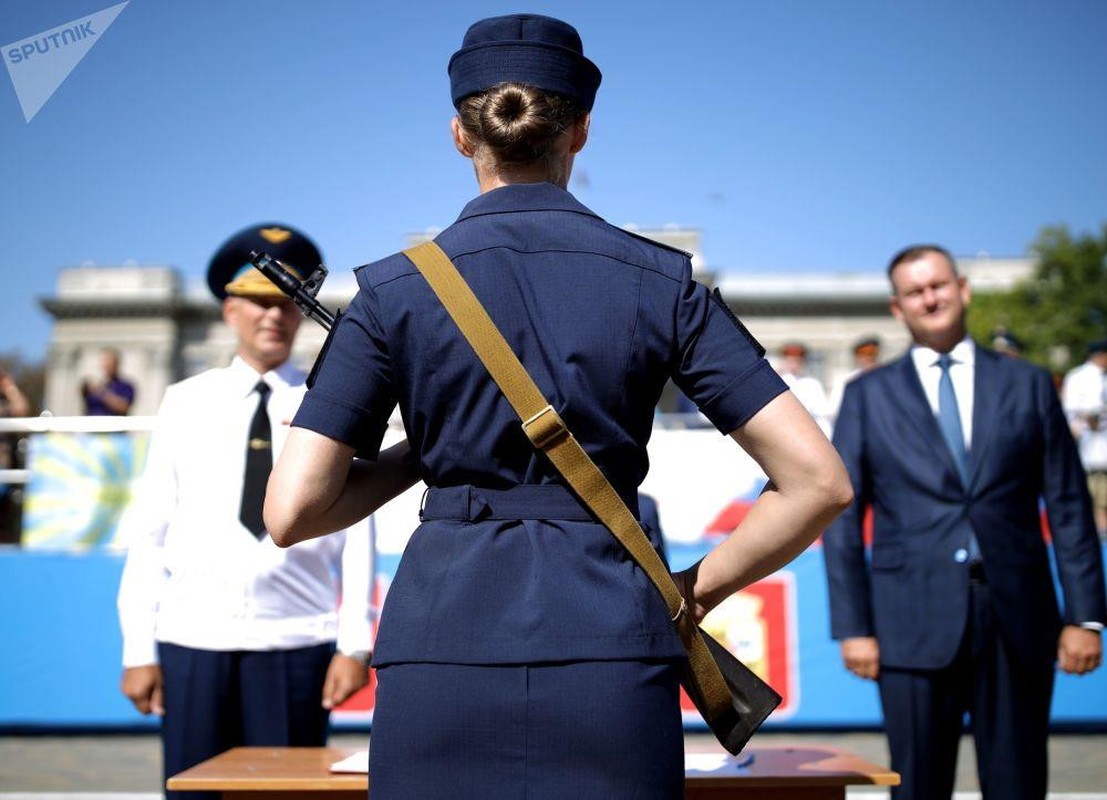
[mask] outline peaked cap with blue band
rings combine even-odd
[[[317,247],[306,235],[287,225],[280,223],[264,223],[251,226],[236,233],[222,244],[209,263],[207,278],[209,289],[220,301],[229,295],[266,296],[282,295],[281,290],[252,265],[250,251],[262,251],[285,264],[302,280],[308,277],[323,260]]]
[[[583,55],[583,47],[579,34],[571,25],[550,17],[533,14],[514,14],[483,19],[470,26],[464,37],[461,49],[454,53],[448,64],[452,100],[456,109],[465,98],[505,82],[518,82],[573,98],[587,110],[591,110],[602,76],[595,64]]]

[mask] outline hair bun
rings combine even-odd
[[[520,164],[533,162],[547,155],[555,139],[569,127],[584,112],[570,99],[557,96],[528,85],[512,83],[498,85],[479,95],[463,102],[462,117],[464,122],[475,121],[477,137],[490,147],[499,162]]]

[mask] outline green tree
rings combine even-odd
[[[975,295],[969,322],[970,333],[979,341],[987,342],[996,327],[1003,326],[1017,335],[1024,345],[1023,356],[1056,372],[1064,372],[1084,360],[1088,342],[1107,337],[1107,222],[1098,234],[1071,235],[1065,225],[1044,228],[1029,250],[1037,262],[1033,275],[1008,291]]]

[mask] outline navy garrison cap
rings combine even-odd
[[[584,56],[580,36],[572,26],[557,19],[535,14],[514,14],[483,19],[470,26],[464,37],[461,48],[451,57],[448,67],[453,105],[457,108],[463,99],[504,82],[518,82],[570,97],[590,112],[602,76],[595,64]]]
[[[282,294],[281,290],[251,264],[250,253],[255,250],[266,252],[292,269],[301,280],[307,278],[322,261],[322,256],[313,242],[300,232],[289,226],[278,223],[262,223],[243,229],[224,242],[212,258],[208,268],[207,281],[211,291],[220,301],[228,295],[262,296]]]

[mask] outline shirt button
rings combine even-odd
[[[968,552],[965,548],[961,548],[954,552],[954,560],[958,563],[965,563],[968,558]]]

